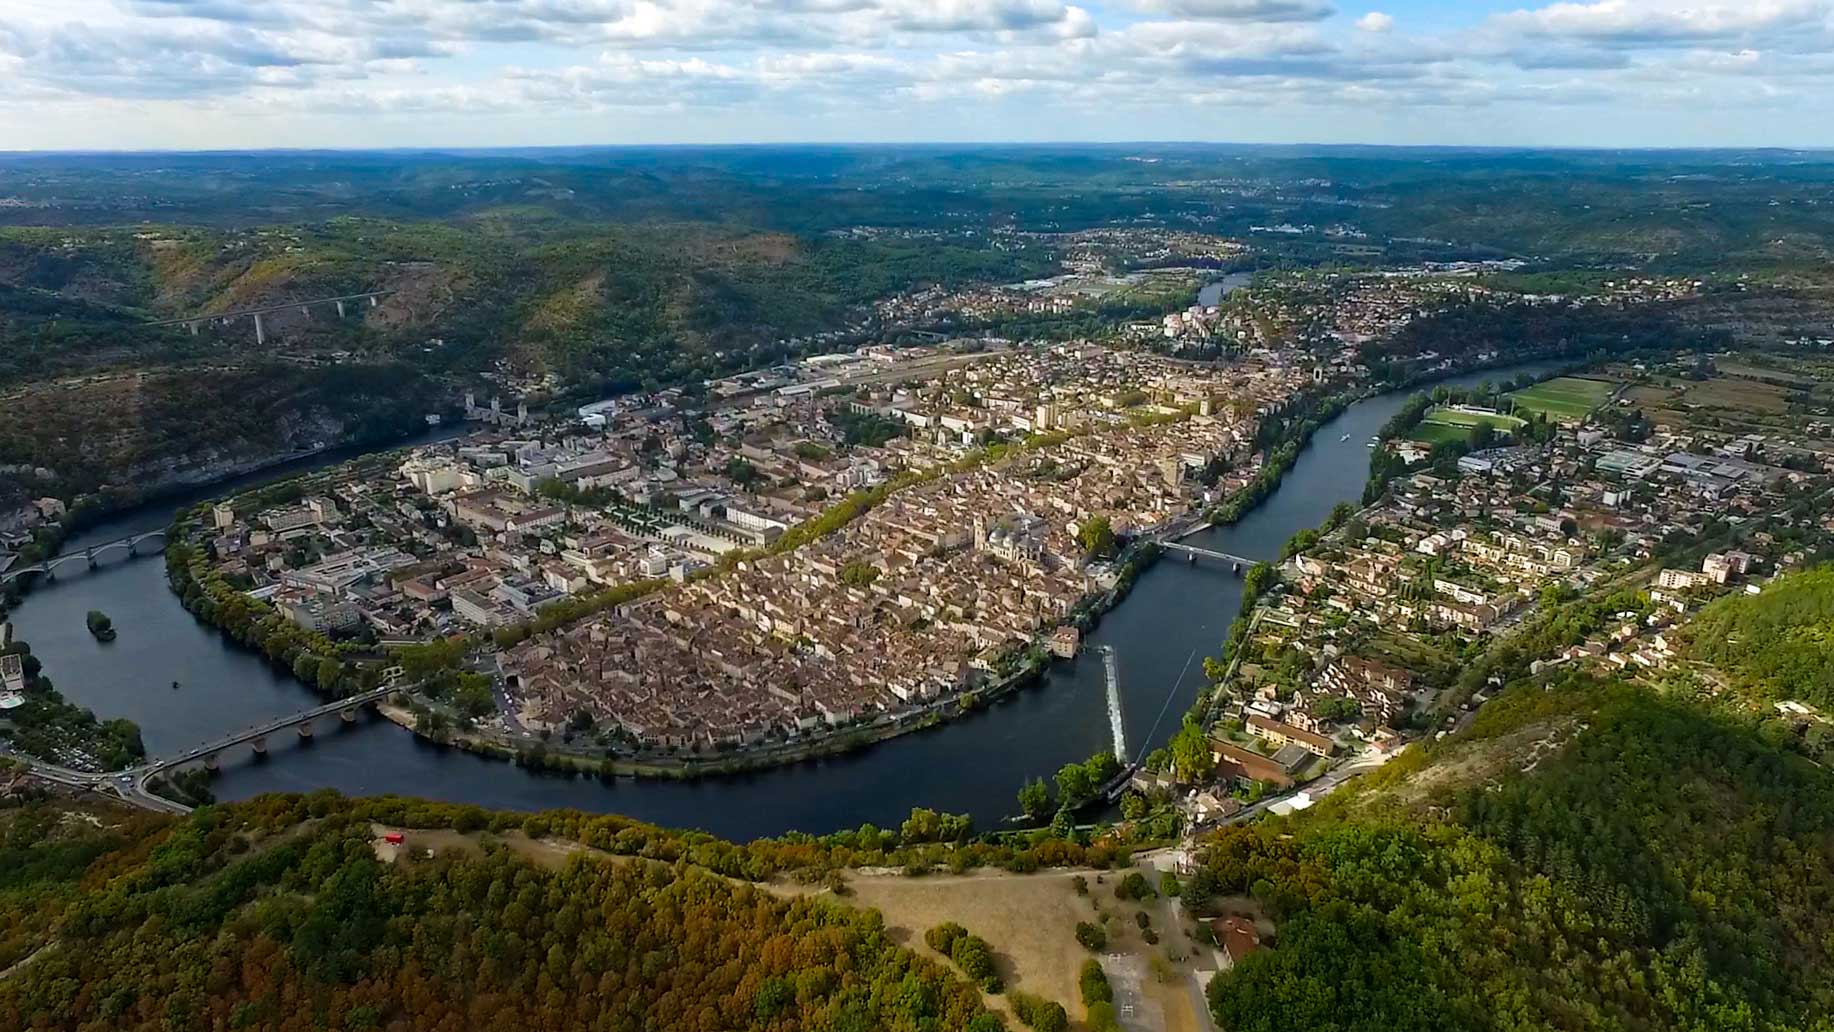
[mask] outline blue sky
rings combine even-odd
[[[0,0],[0,149],[508,145],[702,142],[1179,140],[1601,146],[1829,146],[1834,136],[1834,0],[1566,0],[1549,3],[1405,0],[353,0]]]

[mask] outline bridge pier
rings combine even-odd
[[[343,319],[346,314],[345,301],[339,300],[334,302],[336,311],[339,319]]]
[[[192,321],[187,324],[192,336],[195,337],[199,336],[200,330],[200,324],[196,321]]]
[[[299,724],[297,728],[297,733],[303,742],[309,742],[313,739],[314,731],[311,721],[307,720]]]
[[[256,336],[257,344],[261,345],[265,343],[265,332],[264,325],[261,314],[257,312],[252,315]]]
[[[378,303],[376,295],[372,294],[367,297],[371,308],[377,307]]]
[[[339,715],[342,722],[346,724],[353,724],[357,721],[358,711],[356,707],[345,707],[339,711]]]
[[[256,756],[261,757],[265,757],[267,753],[267,744],[264,736],[258,736],[251,740],[252,749]]]
[[[84,551],[85,558],[90,569],[93,570],[97,568],[97,562],[93,548],[89,548]]]
[[[220,754],[214,751],[206,754],[203,758],[204,769],[208,772],[212,773],[216,773],[220,771]]]

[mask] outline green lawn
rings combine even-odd
[[[1429,410],[1412,434],[1414,439],[1431,444],[1468,441],[1472,428],[1482,425],[1490,425],[1499,436],[1511,434],[1523,424],[1523,420],[1513,416],[1459,411],[1448,407],[1440,406]]]
[[[1513,392],[1509,395],[1519,407],[1544,414],[1553,419],[1563,421],[1578,421],[1607,399],[1617,385],[1609,382],[1575,377],[1561,377]]]
[[[1469,439],[1469,428],[1440,423],[1429,423],[1423,422],[1412,431],[1411,436],[1413,440],[1429,445],[1447,444],[1464,442]]]
[[[1524,420],[1513,416],[1462,411],[1447,407],[1441,406],[1429,410],[1423,417],[1423,421],[1467,428],[1487,424],[1499,430],[1506,432],[1522,425]]]

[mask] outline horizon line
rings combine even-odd
[[[514,152],[821,149],[836,150],[951,149],[1000,150],[1171,148],[1207,149],[1432,151],[1603,154],[1758,154],[1834,155],[1834,144],[1824,146],[1758,145],[1669,145],[1615,146],[1558,144],[1377,143],[1343,142],[1260,142],[1152,139],[1138,140],[1059,140],[1053,141],[915,140],[901,141],[762,141],[541,144],[470,144],[375,147],[305,146],[296,147],[120,148],[0,149],[0,159],[65,156],[78,157],[352,154],[478,154]]]

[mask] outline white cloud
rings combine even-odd
[[[1325,0],[1135,0],[1137,7],[1144,11],[1184,18],[1258,22],[1318,21],[1328,17],[1335,11]]]
[[[1561,2],[1537,9],[1520,10],[1499,15],[1496,23],[1506,31],[1627,45],[1671,43],[1681,41],[1731,40],[1780,31],[1827,30],[1832,5],[1826,0],[1635,0],[1601,0],[1591,3]]]
[[[354,111],[408,113],[430,133],[441,127],[453,142],[476,142],[471,115],[502,115],[502,123],[631,118],[666,109],[657,132],[724,124],[735,134],[819,138],[833,132],[837,113],[871,112],[848,124],[895,135],[966,120],[1021,136],[1043,129],[1135,137],[1147,114],[1179,125],[1201,112],[1356,112],[1345,124],[1360,130],[1372,113],[1501,106],[1550,112],[1549,125],[1568,125],[1564,109],[1580,106],[1637,113],[1659,104],[1801,104],[1796,123],[1833,133],[1816,114],[1834,108],[1834,0],[1570,0],[1504,12],[1467,29],[1435,29],[1424,13],[1409,13],[1406,32],[1383,10],[1337,19],[1330,0],[1038,0],[0,0],[0,127],[58,124],[58,131],[0,145],[69,140],[72,125],[95,124],[96,144],[117,145],[130,123],[205,125],[240,143],[239,116],[308,122]]]

